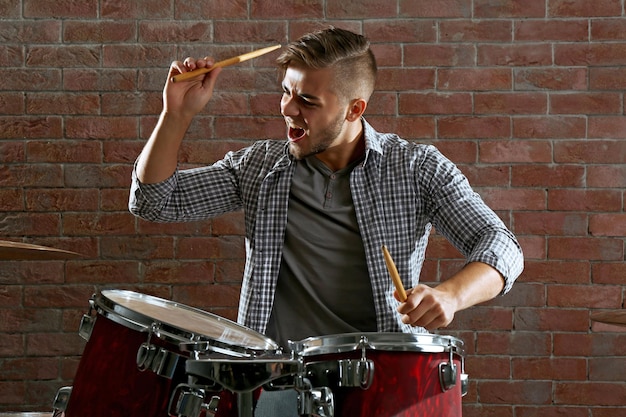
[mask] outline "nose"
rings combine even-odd
[[[299,115],[299,110],[296,103],[292,96],[286,93],[284,93],[281,99],[281,114],[286,117],[293,117]]]

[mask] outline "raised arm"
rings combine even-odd
[[[163,108],[157,124],[137,161],[137,178],[143,183],[147,184],[160,182],[171,176],[175,171],[178,161],[178,152],[185,134],[192,120],[206,105],[212,96],[214,87],[221,68],[217,68],[206,74],[184,82],[172,82],[171,78],[175,75],[199,68],[212,66],[215,61],[211,58],[198,59],[188,58],[183,62],[175,60],[171,65],[163,93]]]

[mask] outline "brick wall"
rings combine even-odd
[[[76,330],[92,293],[101,288],[126,288],[171,299],[235,319],[244,253],[240,213],[185,225],[155,225],[133,218],[126,210],[131,165],[154,125],[161,103],[161,90],[170,61],[179,57],[212,55],[223,58],[278,42],[284,43],[322,25],[333,24],[365,33],[371,40],[381,68],[378,89],[367,112],[369,121],[381,131],[395,131],[408,139],[435,144],[462,168],[478,191],[516,233],[526,252],[526,271],[509,295],[458,314],[452,327],[441,332],[461,337],[466,342],[470,390],[464,401],[464,416],[525,417],[537,416],[602,417],[621,415],[626,409],[626,332],[620,327],[591,322],[591,312],[623,308],[626,163],[626,22],[623,0],[271,0],[133,0],[0,0],[0,240],[16,240],[79,252],[84,258],[66,261],[0,261],[0,410],[48,410],[57,388],[71,383],[84,345]],[[279,92],[271,56],[225,69],[219,81],[215,98],[193,125],[180,155],[184,166],[209,163],[257,138],[283,138],[284,126],[278,114]],[[435,282],[462,265],[457,252],[434,235],[423,274],[425,281]]]

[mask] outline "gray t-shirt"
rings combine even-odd
[[[286,349],[288,340],[298,341],[308,337],[353,332],[376,331],[376,320],[372,289],[366,262],[365,253],[356,217],[350,187],[350,173],[362,161],[357,161],[341,170],[333,172],[315,156],[297,162],[290,193],[288,216],[282,260],[272,311],[266,334]]]

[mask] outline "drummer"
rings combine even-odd
[[[456,312],[508,292],[523,268],[523,254],[515,237],[472,188],[460,170],[433,146],[408,142],[394,134],[378,133],[363,117],[374,89],[377,67],[367,38],[346,30],[331,28],[306,35],[288,45],[277,59],[283,93],[279,106],[286,125],[286,141],[260,139],[246,148],[226,154],[223,159],[211,165],[189,170],[177,170],[177,154],[190,123],[210,100],[223,67],[185,82],[171,82],[171,76],[214,65],[214,58],[190,58],[172,63],[164,90],[164,105],[157,124],[136,162],[133,173],[129,207],[133,214],[155,222],[176,222],[200,220],[243,209],[245,217],[246,259],[238,316],[239,323],[265,334],[286,348],[288,340],[300,340],[307,337],[352,332],[423,332],[449,326]],[[435,287],[418,283],[429,236],[433,227],[461,252],[467,261],[464,267]],[[407,290],[408,300],[399,303],[381,249],[386,244]]]

